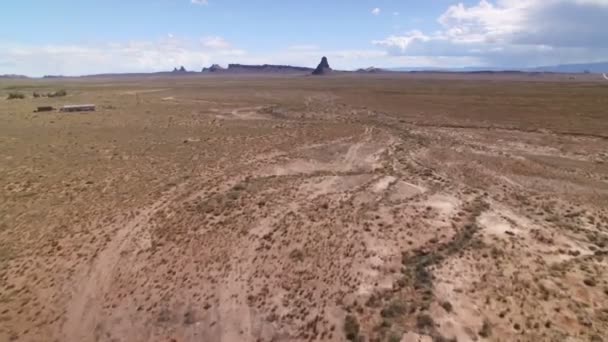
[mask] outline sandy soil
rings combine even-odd
[[[1,91],[67,88],[69,97],[0,102],[0,341],[576,341],[602,341],[608,334],[608,159],[608,87],[600,83],[560,83],[519,80],[425,80],[381,77],[375,78],[204,78],[137,80],[128,79],[0,84]],[[31,113],[37,104],[96,103],[100,111],[85,114]]]

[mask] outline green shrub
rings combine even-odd
[[[48,96],[49,97],[62,97],[67,95],[67,91],[63,89],[61,90],[59,90],[53,93],[49,93]]]
[[[387,318],[393,318],[398,317],[406,313],[406,308],[405,304],[400,301],[392,301],[388,306],[381,310],[381,316]]]
[[[486,338],[490,337],[492,334],[492,328],[490,323],[486,318],[483,322],[483,324],[481,329],[479,332],[479,336]]]
[[[400,335],[400,334],[394,332],[389,335],[388,340],[390,342],[400,342],[402,338]]]
[[[416,326],[420,329],[428,329],[433,328],[435,324],[433,319],[427,314],[419,314],[417,317]]]
[[[15,92],[11,92],[13,93],[9,93],[7,98],[8,100],[17,99],[25,99],[25,95],[21,93]]]
[[[358,340],[359,332],[359,328],[360,330],[359,324],[357,320],[354,316],[350,315],[347,315],[345,319],[344,326],[344,330],[346,337],[349,341],[356,341]]]
[[[445,312],[451,313],[453,311],[453,307],[451,303],[447,301],[444,301],[439,304],[447,311]]]

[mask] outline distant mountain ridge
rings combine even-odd
[[[608,62],[599,62],[597,63],[589,63],[567,64],[548,66],[542,66],[530,68],[500,67],[473,67],[451,68],[428,67],[396,68],[387,69],[387,70],[399,72],[453,72],[476,73],[494,72],[499,73],[535,72],[564,73],[608,73]]]
[[[608,73],[608,62],[599,62],[597,63],[589,63],[569,64],[550,66],[544,66],[530,69],[528,70],[535,71],[551,72],[562,73],[583,73],[587,72],[594,73]]]
[[[378,68],[371,66],[373,67],[363,68],[358,69],[354,72],[361,73],[375,73],[390,72],[390,70],[386,69]]]
[[[203,69],[203,72],[222,73],[297,73],[310,72],[314,69],[311,68],[287,65],[276,65],[270,64],[256,65],[234,64],[229,64],[227,68],[223,68],[216,64],[215,64],[210,67]]]
[[[26,79],[30,77],[24,75],[8,74],[2,74],[4,75],[0,75],[0,79]]]
[[[106,73],[77,76],[47,75],[42,78],[67,78],[90,77],[115,77],[168,76],[189,76],[208,73],[258,74],[262,73],[291,74],[327,74],[333,72],[325,57],[316,69],[300,66],[265,64],[260,65],[230,64],[226,69],[217,64],[204,68],[200,72],[187,70],[183,67],[175,68],[171,71],[128,73]],[[499,73],[503,74],[514,73],[592,73],[597,74],[608,73],[608,62],[566,64],[550,66],[544,66],[529,68],[489,67],[473,67],[451,68],[425,67],[379,68],[373,67],[357,69],[349,72],[358,73],[376,73],[409,72],[418,73],[431,72],[435,73],[448,72],[480,74],[486,74]],[[23,75],[7,74],[0,75],[0,79],[26,79],[31,77]],[[338,73],[349,73],[342,71]]]

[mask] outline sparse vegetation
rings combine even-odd
[[[422,331],[430,331],[434,328],[435,324],[433,319],[432,318],[432,317],[427,314],[419,314],[416,318],[416,327]]]
[[[451,303],[447,301],[444,301],[440,303],[441,306],[445,311],[449,313],[453,311],[453,308]]]
[[[389,342],[400,342],[401,340],[401,335],[397,333],[393,332],[389,335],[389,336],[387,340]]]
[[[50,93],[47,94],[48,97],[62,97],[67,96],[67,91],[63,89]]]
[[[232,201],[233,201],[237,200],[240,196],[240,195],[239,191],[234,190],[227,193],[227,198]]]
[[[350,341],[358,341],[359,339],[359,333],[360,327],[358,322],[356,318],[352,315],[347,315],[344,322],[344,330],[346,338]]]
[[[183,321],[185,325],[191,325],[197,322],[193,311],[192,310],[188,310],[184,315],[184,319]]]
[[[25,94],[17,92],[10,92],[7,97],[8,100],[19,99],[25,99]]]
[[[606,269],[607,223],[602,182],[607,179],[603,151],[608,150],[608,139],[596,137],[608,131],[604,111],[594,108],[605,99],[605,87],[544,82],[419,79],[425,76],[388,74],[379,79],[344,76],[321,79],[282,77],[258,79],[192,77],[183,82],[158,78],[141,81],[135,77],[112,84],[112,78],[87,81],[81,92],[76,81],[47,81],[11,89],[29,96],[38,91],[39,100],[6,102],[0,113],[1,182],[0,321],[20,340],[63,340],[53,333],[68,327],[67,339],[90,334],[79,313],[87,311],[99,321],[98,336],[115,336],[122,331],[149,331],[151,341],[166,338],[165,333],[205,325],[205,340],[214,340],[220,325],[238,327],[242,317],[226,315],[221,322],[212,318],[236,305],[255,311],[264,334],[288,332],[295,340],[399,341],[405,332],[429,336],[435,341],[449,341],[455,330],[481,340],[566,340],[569,336],[584,340],[606,335],[606,314],[597,304],[608,292]],[[35,114],[31,110],[47,104],[87,103],[90,99],[102,110],[91,115]],[[44,99],[47,92],[69,86],[69,100]],[[562,325],[565,316],[577,327],[572,335]],[[119,94],[142,93],[139,107],[133,97]],[[471,321],[461,323],[472,307],[476,308]],[[378,181],[392,179],[388,187],[377,187]],[[271,112],[255,109],[273,103]],[[255,339],[243,328],[242,339]],[[443,325],[447,320],[456,325],[452,330]]]
[[[398,317],[406,313],[407,309],[405,303],[402,303],[404,302],[397,300],[393,300],[395,301],[390,302],[388,306],[387,307],[382,309],[381,312],[382,317],[389,318],[393,318]]]
[[[486,318],[483,322],[482,327],[479,332],[479,336],[483,337],[484,338],[489,338],[492,334],[492,329],[491,324]]]
[[[304,257],[304,253],[299,249],[295,249],[290,252],[289,257],[294,260],[299,262],[303,261]]]

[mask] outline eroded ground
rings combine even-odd
[[[145,80],[102,80],[4,85],[5,89],[68,89],[68,98],[0,101],[0,340],[26,341],[430,341],[602,341],[608,333],[608,87],[602,84],[514,81],[412,80],[405,78],[274,78],[197,78]],[[94,102],[101,110],[87,114],[31,113],[35,105]]]

